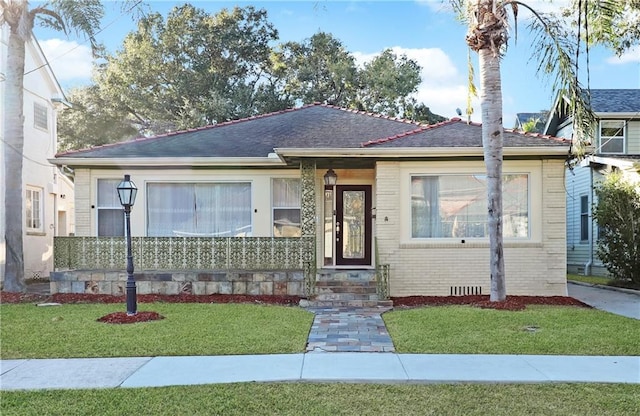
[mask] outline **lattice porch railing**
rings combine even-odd
[[[135,270],[231,270],[235,269],[254,270],[306,270],[305,262],[315,262],[315,243],[313,237],[284,238],[258,237],[132,237],[132,244]],[[122,270],[126,268],[126,240],[122,237],[54,237],[54,266],[56,270],[103,269]]]

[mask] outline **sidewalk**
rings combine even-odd
[[[296,382],[421,383],[534,383],[567,382],[622,383],[640,384],[640,357],[618,356],[556,356],[534,355],[439,355],[351,352],[228,356],[151,357],[115,358],[7,360],[0,361],[0,390],[75,389],[85,388],[150,387],[245,382]]]

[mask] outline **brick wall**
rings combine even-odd
[[[377,192],[375,205],[377,209],[376,234],[381,263],[390,263],[390,296],[429,295],[441,296],[450,295],[452,287],[481,288],[483,295],[490,292],[489,245],[487,240],[445,241],[411,240],[410,232],[410,209],[401,205],[410,203],[410,172],[434,168],[424,164],[402,164],[398,162],[381,162],[377,164],[376,175]],[[530,175],[531,238],[518,241],[505,241],[504,248],[507,293],[514,295],[566,295],[565,201],[563,163],[560,159],[540,162],[525,162],[521,170],[516,162],[511,162],[511,168],[515,171],[522,171],[526,168]],[[455,171],[456,165],[440,164],[444,168]]]

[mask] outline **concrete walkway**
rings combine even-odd
[[[618,356],[462,355],[449,355],[338,352],[331,353],[219,356],[156,357],[28,360],[0,360],[0,390],[14,390],[151,387],[244,382],[296,382],[423,383],[538,383],[561,382],[630,383],[640,384],[640,357]]]
[[[579,300],[595,308],[619,315],[640,320],[640,291],[616,288],[599,285],[593,285],[580,282],[568,282],[567,287],[569,296]]]

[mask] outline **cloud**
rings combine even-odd
[[[447,54],[440,48],[411,48],[393,47],[393,51],[397,56],[405,55],[419,64],[422,68],[421,75],[422,81],[415,96],[418,102],[422,102],[434,113],[447,117],[456,117],[456,108],[460,108],[464,114],[466,106],[468,91],[466,80],[466,73],[462,74],[455,65]],[[354,56],[358,65],[362,65],[374,58],[377,54],[366,54],[355,52]],[[477,99],[473,100],[473,106],[479,114],[479,105]]]
[[[607,63],[615,65],[625,64],[632,63],[640,63],[640,46],[634,46],[622,55],[618,57],[619,56],[612,56],[606,59]]]
[[[57,79],[62,83],[68,83],[69,81],[89,83],[92,73],[92,56],[90,47],[79,44],[75,41],[69,41],[53,38],[55,39],[40,40],[39,43],[44,53],[47,58]]]

